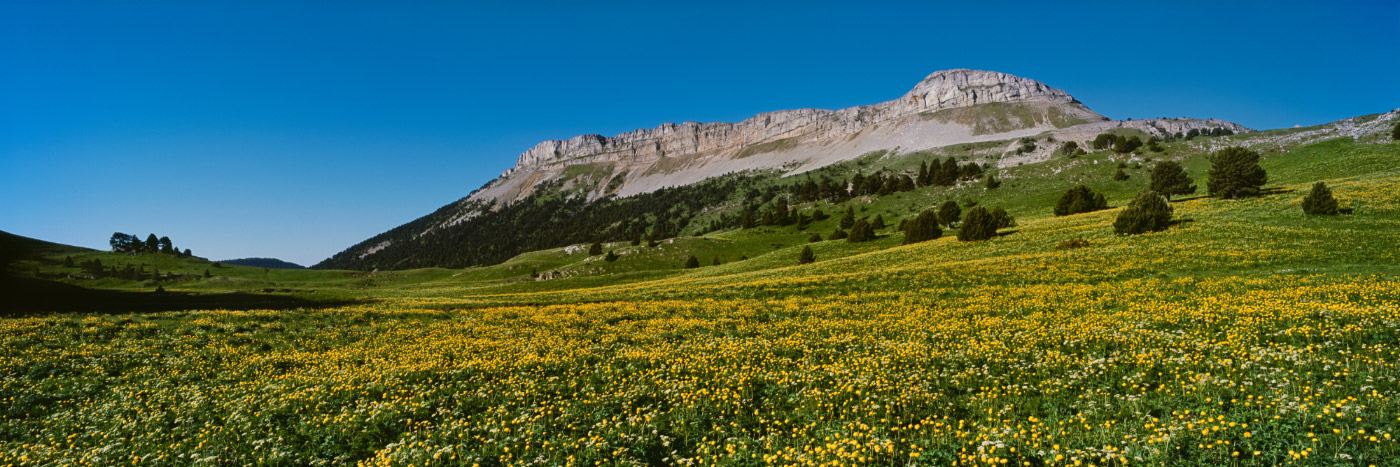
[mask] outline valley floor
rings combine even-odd
[[[429,270],[371,275],[317,271],[261,272],[307,297],[355,301],[255,309],[196,309],[139,313],[62,313],[0,319],[0,465],[761,465],[1400,465],[1400,190],[1400,164],[1388,150],[1345,146],[1358,170],[1318,169],[1321,159],[1277,159],[1269,195],[1232,201],[1199,197],[1174,203],[1176,224],[1164,232],[1120,238],[1111,232],[1117,209],[1064,217],[1030,216],[992,241],[960,242],[950,237],[907,246],[860,247],[837,241],[813,243],[818,262],[796,266],[798,244],[781,246],[747,260],[615,283],[586,279],[484,285],[466,280],[460,271]],[[1324,179],[1353,215],[1305,216],[1297,206],[1315,179]],[[1076,237],[1089,242],[1083,248],[1056,248]]]

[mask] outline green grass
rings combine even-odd
[[[994,465],[1152,465],[1392,465],[1400,452],[1400,320],[1400,144],[1370,145],[1342,138],[1266,155],[1267,195],[1239,201],[1194,196],[1172,203],[1178,223],[1163,232],[1127,237],[1112,234],[1111,222],[1157,160],[1180,160],[1201,186],[1208,163],[1191,142],[1166,143],[1166,152],[1136,157],[1095,154],[1003,169],[997,191],[973,183],[796,208],[834,215],[807,228],[764,227],[679,238],[657,247],[607,244],[623,256],[613,264],[574,248],[536,251],[490,267],[377,272],[273,270],[239,267],[213,268],[216,277],[160,284],[184,299],[240,294],[229,306],[151,302],[153,284],[66,278],[62,257],[142,262],[162,270],[200,272],[211,265],[201,260],[154,255],[127,256],[15,239],[35,254],[12,271],[63,283],[120,290],[102,298],[148,306],[116,314],[57,313],[0,320],[0,465],[149,463],[439,465],[683,464]],[[817,263],[796,264],[809,232],[829,233],[848,204],[861,216],[883,215],[889,225],[949,198],[1007,207],[1020,224],[988,242],[960,242],[951,236],[910,246],[888,228],[873,242],[826,241],[812,244]],[[1106,193],[1114,209],[1064,217],[1049,214],[1056,197],[1079,182]],[[1301,214],[1300,200],[1314,181],[1326,181],[1352,215],[1319,217]],[[882,154],[830,169],[849,172],[893,164],[917,167],[917,158]],[[1122,183],[1109,179],[1119,162],[1143,165]],[[557,279],[534,281],[531,270],[562,272]],[[1058,243],[1079,237],[1089,246],[1059,250]],[[698,255],[704,268],[681,269],[688,255]],[[254,302],[280,296],[301,297],[302,302]]]

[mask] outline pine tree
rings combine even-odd
[[[949,228],[953,228],[959,221],[962,215],[961,209],[955,201],[948,200],[941,205],[938,212],[938,218],[941,224]]]
[[[1151,190],[1143,190],[1133,199],[1125,209],[1120,212],[1114,223],[1115,234],[1123,235],[1130,235],[1163,230],[1168,227],[1173,210],[1162,195]]]
[[[1323,182],[1316,182],[1307,196],[1303,199],[1302,208],[1306,214],[1315,215],[1334,215],[1338,213],[1338,203],[1330,191]]]
[[[841,229],[850,229],[855,223],[855,213],[853,207],[849,207],[843,217],[839,220],[839,224],[838,224]]]
[[[1084,185],[1079,185],[1067,191],[1058,201],[1053,211],[1056,216],[1062,216],[1107,209],[1107,202],[1101,193],[1094,192]]]
[[[998,220],[992,216],[990,212],[983,206],[977,206],[970,209],[963,218],[961,222],[961,227],[958,232],[957,237],[960,241],[976,241],[989,239],[995,237],[996,233]]]
[[[1102,150],[1107,149],[1113,145],[1115,141],[1114,135],[1106,133],[1098,135],[1093,141],[1091,145],[1094,150]]]
[[[871,222],[871,228],[874,230],[883,230],[886,226],[885,222],[882,216],[877,214],[877,215]]]
[[[754,214],[753,210],[747,208],[741,213],[740,225],[742,229],[751,229],[757,225]]]
[[[822,241],[822,236],[818,233],[812,233],[809,237],[808,241],[811,243],[820,242]]]
[[[943,162],[941,169],[938,173],[938,179],[937,184],[943,186],[951,186],[955,184],[960,173],[958,165],[956,161],[953,157],[950,157]]]
[[[1002,207],[997,206],[989,212],[995,222],[994,223],[997,229],[1006,228],[1016,226],[1016,222],[1014,218],[1009,215]]]
[[[848,233],[843,230],[839,227],[838,227],[828,236],[828,240],[837,240],[844,239],[848,237]]]
[[[1260,156],[1258,152],[1241,147],[1232,146],[1218,151],[1211,156],[1211,166],[1208,176],[1207,189],[1210,195],[1225,199],[1235,199],[1259,195],[1262,186],[1267,182],[1267,173],[1258,163]]]
[[[789,225],[791,222],[787,199],[780,198],[776,203],[774,209],[774,225]]]
[[[1129,175],[1120,168],[1116,170],[1112,180],[1119,181],[1125,181],[1129,179]]]
[[[684,267],[687,269],[693,269],[699,267],[699,261],[697,257],[692,255],[687,258]]]
[[[589,246],[588,255],[591,256],[595,256],[603,253],[603,247],[600,242],[596,242]]]
[[[160,244],[158,238],[153,234],[149,234],[144,244],[144,252],[155,252],[159,251]]]
[[[815,256],[813,252],[809,246],[804,246],[800,253],[799,258],[799,264],[809,264],[815,262]]]
[[[63,263],[64,267],[66,267],[70,268],[74,267],[74,263],[71,257],[72,256],[66,256]]]
[[[608,250],[607,254],[604,256],[604,260],[608,262],[614,262],[618,260],[619,256],[612,250]]]
[[[1195,193],[1197,188],[1192,182],[1192,180],[1181,165],[1173,161],[1163,161],[1155,165],[1150,176],[1151,180],[1149,185],[1149,189],[1165,195],[1169,202],[1172,195],[1187,195]]]
[[[929,185],[929,170],[928,166],[926,162],[921,161],[917,178],[917,182],[919,186],[925,186]]]
[[[159,252],[165,254],[173,254],[174,250],[172,242],[169,237],[163,236],[158,239],[159,247]]]
[[[184,257],[193,257],[192,252],[191,250],[187,248],[188,249],[184,249],[183,254]]]
[[[1392,130],[1391,135],[1393,142],[1400,142],[1400,123],[1397,123]]]
[[[986,189],[998,189],[1001,185],[1001,181],[997,180],[993,175],[988,175],[985,185]]]
[[[942,236],[942,231],[939,226],[939,219],[937,214],[933,210],[927,209],[921,212],[910,222],[906,225],[905,230],[904,244],[911,244],[936,239]]]
[[[712,265],[716,266],[721,265],[721,262],[718,256],[715,256],[712,261]]]
[[[209,269],[206,268],[204,271],[203,276],[205,278],[210,278],[213,276],[212,275]]]
[[[865,242],[873,240],[875,238],[873,230],[868,222],[864,219],[860,219],[852,226],[850,235],[846,238],[848,242]]]

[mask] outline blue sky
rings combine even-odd
[[[276,257],[307,265],[466,195],[511,166],[518,154],[541,140],[593,133],[608,135],[678,121],[738,121],[760,112],[807,107],[834,109],[895,99],[932,71],[953,68],[990,69],[1035,79],[1069,92],[1100,113],[1115,119],[1178,116],[1222,118],[1260,129],[1316,124],[1400,107],[1400,2],[1140,2],[1018,3],[860,2],[726,3],[722,2],[546,3],[507,7],[500,2],[86,2],[0,1],[0,231],[101,249],[112,232],[169,235],[176,245],[214,259],[254,256]]]

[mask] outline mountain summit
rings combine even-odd
[[[798,174],[879,151],[898,154],[971,143],[983,143],[1007,147],[972,161],[982,164],[1002,166],[1045,160],[1055,151],[1050,145],[1018,149],[1018,139],[1038,136],[1084,144],[1100,133],[1124,127],[1158,137],[1200,129],[1225,127],[1237,133],[1249,129],[1221,120],[1161,119],[1116,122],[1094,112],[1066,92],[1034,80],[992,71],[956,69],[933,72],[896,100],[838,110],[800,109],[763,113],[737,123],[669,123],[607,137],[594,134],[541,142],[518,156],[516,165],[465,198],[419,219],[351,247],[315,267],[363,269],[482,264],[478,260],[443,262],[432,258],[452,257],[440,250],[455,248],[485,249],[485,256],[497,261],[532,248],[559,247],[567,236],[498,246],[502,235],[536,235],[517,231],[523,224],[493,220],[493,232],[471,226],[479,217],[498,212],[532,196],[554,196],[587,203],[606,198],[621,198],[694,184],[717,176],[747,171],[776,170],[785,175]],[[431,255],[414,252],[430,243],[436,244]]]
[[[797,162],[796,172],[816,168],[876,150],[896,148],[917,149],[1022,136],[1077,124],[1109,120],[1085,107],[1067,93],[1037,81],[998,72],[958,69],[934,72],[898,99],[877,104],[836,110],[800,109],[763,113],[737,123],[667,123],[653,129],[636,130],[611,137],[584,134],[567,140],[545,140],[520,155],[515,166],[468,198],[473,201],[514,202],[531,194],[541,181],[558,179],[568,167],[588,164],[609,166],[610,175],[573,181],[569,188],[589,183],[589,199],[610,194],[626,196],[670,186],[684,185],[720,174],[740,170],[783,167]],[[987,104],[1007,104],[984,115],[971,118],[936,118],[939,111],[980,106]]]

